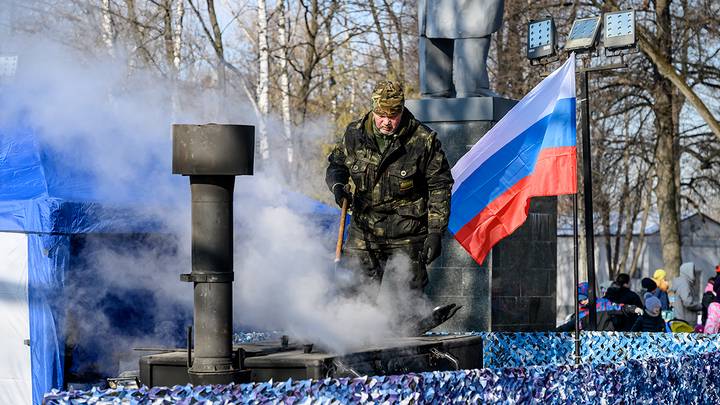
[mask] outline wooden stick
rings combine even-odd
[[[335,262],[336,264],[340,261],[342,253],[343,241],[344,234],[348,207],[348,200],[343,198],[343,203],[342,205],[340,222],[339,227],[338,238],[336,248]]]

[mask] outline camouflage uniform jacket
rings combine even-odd
[[[424,239],[428,232],[442,232],[447,227],[450,209],[450,195],[453,181],[448,163],[435,132],[415,119],[409,111],[405,109],[396,134],[382,154],[375,142],[372,127],[372,113],[368,113],[361,119],[350,124],[341,140],[330,154],[326,177],[327,186],[332,190],[335,184],[347,184],[350,177],[354,183],[353,208],[351,231],[362,233],[362,238],[369,242],[396,244],[417,242]]]

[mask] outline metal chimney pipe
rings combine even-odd
[[[238,369],[232,358],[232,283],[234,278],[233,267],[233,196],[235,175],[252,175],[254,160],[254,127],[242,125],[182,125],[174,124],[173,129],[173,173],[190,177],[192,207],[192,273],[181,275],[181,280],[194,283],[194,359],[188,372],[192,384],[225,384],[238,381],[247,373]]]

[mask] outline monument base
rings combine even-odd
[[[495,246],[482,265],[478,265],[449,233],[445,235],[442,254],[428,270],[430,281],[427,293],[435,305],[454,303],[464,306],[453,318],[438,328],[444,331],[534,331],[553,330],[555,325],[556,225],[556,197],[544,197],[532,199],[529,217],[522,227]],[[514,106],[517,101],[498,97],[472,97],[468,98],[432,98],[406,101],[406,107],[421,121],[436,131],[451,167]]]

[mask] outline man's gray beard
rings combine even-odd
[[[393,135],[395,132],[395,130],[389,131],[389,132],[381,128],[378,130],[384,135]]]

